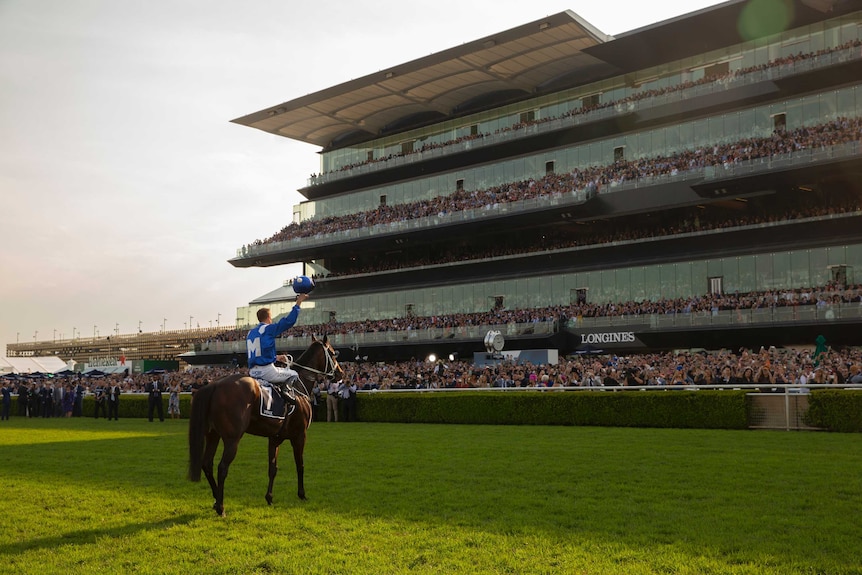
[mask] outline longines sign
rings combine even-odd
[[[643,347],[644,343],[639,339],[634,331],[620,331],[616,332],[581,332],[577,333],[579,347],[588,345],[612,348],[617,347]]]
[[[614,343],[632,343],[636,341],[636,338],[634,332],[607,332],[603,333],[580,333],[581,344],[594,344],[599,343],[603,344]]]

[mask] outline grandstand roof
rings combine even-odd
[[[394,132],[516,100],[546,91],[565,79],[569,84],[580,83],[608,75],[614,68],[585,53],[585,49],[611,39],[573,12],[565,11],[527,24],[387,69],[235,119],[233,122],[329,149]]]
[[[265,304],[276,302],[281,302],[294,299],[296,295],[291,286],[283,285],[282,286],[249,302],[250,305]]]
[[[729,0],[722,3],[617,35],[611,42],[584,49],[588,53],[627,72],[641,69],[661,63],[684,58],[746,41],[753,36],[766,36],[806,25],[860,9],[862,5],[858,0],[788,0],[783,4],[771,5],[767,3],[758,5],[747,0]]]
[[[751,12],[749,0],[732,0],[612,37],[604,34],[570,10],[356,79],[238,118],[232,122],[329,149],[337,148],[516,101],[727,46],[744,41],[740,22],[765,18],[765,14]],[[788,0],[785,5],[787,21],[774,30],[764,26],[747,32],[756,36],[778,32],[780,27],[795,28],[862,8],[861,0]]]

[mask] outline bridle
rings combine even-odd
[[[330,378],[338,371],[342,371],[335,356],[335,352],[331,351],[330,346],[318,340],[313,343],[319,343],[323,349],[325,358],[325,366],[323,370],[320,370],[294,362],[292,362],[292,366],[298,367],[308,372],[310,372],[326,378]]]

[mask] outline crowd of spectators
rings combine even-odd
[[[743,349],[681,354],[659,353],[625,356],[598,355],[573,357],[555,365],[520,365],[509,362],[480,367],[464,361],[442,362],[344,363],[345,374],[360,390],[425,388],[627,386],[763,384],[772,390],[781,385],[862,383],[862,350],[828,350],[823,356],[814,357],[810,351],[769,348],[756,353]],[[809,306],[824,308],[835,304],[862,305],[862,284],[845,286],[835,281],[816,288],[781,289],[746,293],[710,294],[689,298],[661,299],[598,304],[582,303],[521,310],[493,309],[488,312],[331,323],[293,327],[286,335],[293,336],[415,330],[434,327],[446,328],[454,333],[467,326],[495,326],[541,322],[572,322],[575,326],[585,318],[615,316],[639,317],[654,314],[696,314],[711,315],[724,310],[744,311]],[[165,390],[178,386],[188,393],[229,374],[247,371],[237,362],[230,366],[193,368],[183,371],[132,375],[127,373],[93,377],[81,373],[52,378],[39,376],[4,382],[29,402],[27,406],[19,405],[20,412],[33,417],[53,417],[80,413],[80,397],[87,394],[100,394],[113,385],[119,385],[123,394],[146,394],[148,383],[157,378]],[[247,330],[224,331],[218,338],[223,341],[244,340]]]
[[[65,374],[54,376],[46,374],[22,374],[13,379],[3,376],[3,387],[8,386],[16,394],[17,414],[23,417],[82,417],[82,401],[84,396],[93,395],[96,402],[96,418],[100,410],[106,418],[105,405],[110,390],[116,386],[120,389],[118,400],[127,394],[148,395],[148,384],[157,379],[163,392],[168,392],[177,388],[183,392],[194,392],[202,387],[227,375],[237,372],[238,368],[235,364],[230,366],[197,368],[188,370],[138,374],[118,373],[102,375],[90,375],[86,373]]]
[[[604,303],[574,302],[567,305],[558,305],[527,309],[514,309],[496,308],[485,312],[446,314],[427,316],[408,316],[384,319],[343,322],[333,321],[326,323],[295,326],[280,337],[389,332],[407,332],[432,328],[440,328],[453,335],[470,326],[486,326],[490,327],[547,322],[559,322],[557,326],[573,322],[575,327],[585,318],[602,317],[638,317],[651,315],[690,314],[713,315],[722,311],[733,310],[738,312],[789,307],[816,306],[822,308],[837,304],[862,304],[862,284],[845,286],[834,281],[819,287],[769,290],[741,293],[706,294],[687,298],[663,298]],[[210,338],[209,341],[243,341],[247,334],[247,329],[232,329]]]
[[[617,161],[610,165],[576,169],[564,174],[551,173],[542,178],[509,183],[482,190],[459,190],[449,195],[410,203],[380,206],[375,209],[349,215],[307,219],[299,223],[292,223],[268,239],[256,241],[253,246],[329,234],[355,229],[434,216],[442,217],[455,212],[493,207],[497,205],[543,197],[557,196],[576,190],[590,188],[598,192],[607,187],[613,187],[634,180],[664,176],[674,176],[679,173],[711,166],[729,167],[742,162],[805,150],[820,149],[862,140],[862,118],[839,118],[817,125],[788,130],[776,129],[770,137],[747,138],[731,143],[710,145],[665,156]]]
[[[620,111],[626,110],[631,104],[700,86],[711,84],[727,84],[750,74],[790,65],[845,50],[862,46],[862,40],[858,39],[846,42],[836,47],[805,53],[801,52],[772,60],[767,63],[723,72],[710,72],[697,80],[689,80],[668,87],[645,89],[620,99],[603,102],[590,102],[569,110],[560,116],[549,116],[526,121],[521,121],[495,131],[495,135],[521,130],[530,126],[546,123],[564,118],[583,115],[606,109],[614,108]],[[487,137],[491,133],[477,133],[462,136],[438,143],[426,143],[418,148],[344,165],[335,170],[321,174],[311,174],[312,185],[316,184],[318,177],[326,174],[349,170],[368,164],[384,163],[393,159],[424,152]]]
[[[646,219],[641,215],[605,220],[594,226],[595,222],[587,222],[560,232],[550,228],[543,230],[541,236],[529,237],[519,234],[515,241],[507,241],[508,235],[496,236],[500,241],[490,242],[486,245],[474,240],[467,244],[449,246],[443,250],[436,250],[424,257],[417,257],[412,252],[400,258],[395,253],[391,257],[356,261],[351,265],[329,271],[325,277],[338,277],[414,267],[434,265],[578,247],[669,236],[718,229],[727,229],[745,226],[789,221],[862,211],[862,203],[858,197],[849,197],[826,203],[812,197],[807,203],[799,197],[793,206],[780,206],[773,200],[764,202],[760,208],[730,215],[719,211],[705,211],[697,207],[670,210],[660,219]]]
[[[120,373],[93,376],[85,373],[66,374],[57,376],[21,374],[17,380],[7,380],[20,397],[22,388],[27,390],[26,396],[32,404],[29,409],[30,417],[45,417],[58,416],[53,410],[46,406],[79,395],[102,393],[112,385],[119,385],[122,394],[146,394],[148,384],[155,379],[159,380],[162,389],[166,391],[178,384],[183,392],[192,392],[209,383],[236,371],[236,366],[210,367],[180,371],[166,371],[159,373],[132,374]]]
[[[816,356],[811,349],[789,349],[769,347],[755,351],[747,349],[676,353],[668,352],[621,356],[607,354],[578,356],[564,359],[555,365],[546,365],[505,361],[483,367],[466,361],[444,362],[411,361],[387,364],[368,363],[344,364],[345,374],[362,390],[443,388],[566,387],[597,387],[642,386],[763,384],[762,392],[783,385],[830,384],[862,384],[862,351],[852,349],[828,350]]]
[[[743,385],[765,392],[783,391],[784,387],[797,386],[862,384],[862,350],[849,348],[836,350],[827,348],[820,352],[804,349],[761,347],[758,352],[749,349],[650,353],[635,355],[598,354],[567,357],[554,364],[539,364],[503,360],[481,366],[464,360],[410,361],[386,363],[376,362],[342,362],[346,384],[358,391],[493,388],[603,388],[636,387],[677,388],[714,386],[720,389]],[[128,377],[113,375],[95,379],[77,375],[53,379],[43,378],[3,384],[13,388],[18,398],[18,414],[24,417],[82,416],[81,397],[94,393],[97,398],[110,386],[121,384],[124,393],[143,393],[143,382],[151,381],[151,375]],[[234,365],[229,367],[193,368],[161,375],[165,382],[180,382],[184,391],[193,393],[202,386],[234,373],[246,374],[246,367]],[[312,394],[316,404],[330,390],[338,388],[324,382],[313,386]]]

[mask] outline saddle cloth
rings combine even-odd
[[[291,415],[295,409],[296,405],[290,405],[289,411],[285,412],[286,405],[283,397],[278,389],[273,387],[269,382],[257,379],[260,389],[260,416],[282,420]]]

